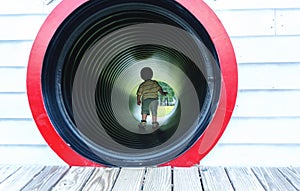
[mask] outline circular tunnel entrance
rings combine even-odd
[[[201,137],[211,122],[217,110],[222,92],[222,74],[217,51],[211,38],[202,24],[191,12],[179,3],[172,0],[161,0],[157,1],[145,0],[112,0],[85,1],[62,20],[54,32],[45,51],[41,68],[40,79],[43,105],[54,130],[70,148],[81,156],[95,163],[110,166],[146,166],[162,164],[177,158],[191,148]],[[173,105],[173,110],[163,117],[158,117],[159,127],[155,128],[148,126],[142,128],[138,125],[141,119],[141,107],[137,105],[136,89],[143,81],[140,76],[140,71],[145,67],[152,68],[153,74],[152,79],[167,84],[171,87],[176,99]],[[151,116],[147,119],[151,124]]]

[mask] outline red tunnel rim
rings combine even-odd
[[[209,34],[218,54],[223,80],[220,101],[215,115],[204,133],[198,141],[188,150],[177,158],[162,165],[161,166],[171,165],[169,166],[191,166],[199,163],[210,151],[217,143],[225,130],[230,119],[234,108],[237,94],[237,65],[232,45],[230,40],[222,24],[213,11],[201,0],[178,0],[176,1],[192,13],[203,25]],[[62,139],[53,126],[49,118],[44,104],[41,85],[41,74],[43,61],[48,45],[56,30],[65,19],[77,8],[89,0],[63,0],[53,11],[47,18],[36,37],[32,47],[28,63],[27,76],[27,91],[28,99],[31,111],[38,128],[47,143],[58,156],[69,165],[74,166],[103,166],[80,155],[76,152]],[[205,138],[210,136],[208,132],[215,130],[217,134],[213,140]],[[225,115],[222,124],[218,124],[218,118],[225,111]]]

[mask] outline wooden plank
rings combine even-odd
[[[0,32],[0,40],[34,40],[40,28],[45,20],[46,16],[47,15],[5,15],[1,16],[0,14],[0,25],[2,26]],[[22,32],[19,31],[22,30]]]
[[[23,166],[19,169],[13,174],[6,179],[5,181],[0,184],[0,190],[20,190],[30,181],[45,167],[37,165],[33,165],[31,166]]]
[[[300,55],[298,51],[298,44],[300,44],[300,35],[295,35],[293,36],[271,36],[273,37],[265,36],[256,37],[252,36],[245,36],[242,38],[236,37],[231,37],[231,41],[233,45],[235,51],[236,57],[238,63],[261,63],[265,62],[270,63],[275,63],[300,62]]]
[[[40,190],[41,191],[46,190],[50,190],[59,180],[69,168],[69,166],[49,166],[45,167],[41,172],[41,173],[37,175],[34,179],[30,181],[30,183],[25,186],[22,190],[23,191],[30,191],[34,190],[36,191]]]
[[[20,168],[20,166],[14,165],[1,165],[0,170],[0,184],[6,179],[14,173]]]
[[[275,35],[275,28],[274,10],[269,9],[267,10],[239,10],[221,11],[217,12],[217,15],[221,21],[225,28],[225,29],[229,35],[230,36],[250,36]]]
[[[296,173],[298,172],[296,171],[292,168],[278,167],[279,171],[283,174],[284,178],[288,180],[287,181],[293,185],[297,190],[300,190],[300,173]]]
[[[143,191],[154,191],[152,190],[159,191],[170,191],[172,190],[171,173],[171,167],[169,166],[165,167],[159,167],[147,168],[147,171],[145,176],[145,180],[143,188]]]
[[[98,167],[100,168],[95,168],[95,170],[82,190],[84,191],[88,191],[93,190],[102,191],[111,190],[115,182],[120,169],[116,168],[102,168]]]
[[[293,169],[299,176],[300,174],[300,167],[293,167]]]
[[[300,23],[299,19],[294,19],[300,17],[300,9],[295,9],[289,10],[279,9],[281,10],[276,10],[276,24],[277,22],[276,29],[276,34],[279,35],[299,35],[300,33],[300,26],[299,28]]]
[[[258,178],[261,183],[266,190],[286,191],[287,190],[292,191],[296,191],[296,190],[284,177],[278,170],[277,168],[271,167],[263,168],[265,167],[256,167],[251,169],[253,170],[253,171]]]
[[[26,68],[12,68],[0,67],[0,82],[1,80],[0,87],[0,92],[26,92]]]
[[[254,191],[252,190],[260,191],[264,191],[264,189],[258,180],[253,173],[250,168],[244,167],[227,167],[226,170],[230,180],[233,186],[234,190],[249,191]]]
[[[201,166],[200,168],[200,172],[204,190],[215,191],[233,191],[233,188],[228,177],[224,168],[222,167],[207,167]]]
[[[253,63],[239,64],[238,69],[239,67],[239,90],[267,90],[286,89],[288,90],[293,89],[295,90],[300,89],[300,83],[298,83],[299,79],[298,74],[300,70],[300,63]]]
[[[64,191],[75,190],[81,190],[85,184],[88,179],[91,175],[94,169],[93,167],[79,167],[73,166],[75,167],[71,167],[67,173],[65,175],[55,186],[52,190],[55,191],[61,191],[66,190]]]
[[[17,67],[27,67],[28,61],[29,56],[33,42],[34,41],[0,41],[0,53],[1,57],[0,62],[0,66]]]
[[[145,168],[122,168],[117,179],[113,188],[112,191],[140,191],[142,187],[143,180],[145,173]]]
[[[200,191],[202,190],[202,186],[201,185],[199,171],[197,167],[183,168],[185,167],[175,167],[173,170],[173,182],[174,186],[173,190],[176,191]]]
[[[287,90],[283,91],[280,90],[276,91],[243,91],[239,92],[237,97],[236,104],[233,115],[235,117],[300,117],[300,102],[295,101],[300,97],[300,90]]]

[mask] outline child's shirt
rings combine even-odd
[[[140,85],[137,91],[137,95],[142,96],[142,100],[148,99],[150,98],[154,99],[158,99],[158,92],[160,89],[161,88],[157,81],[153,80],[147,80],[140,84]]]

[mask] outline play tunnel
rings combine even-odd
[[[229,37],[214,12],[202,0],[89,0],[63,0],[47,18],[40,30],[34,42],[28,63],[27,82],[28,99],[33,116],[39,130],[50,147],[69,165],[92,166],[151,166],[155,165],[190,166],[197,164],[215,145],[223,133],[230,119],[235,104],[237,89],[237,66],[233,49]],[[140,72],[145,67],[152,69],[153,79],[162,84],[163,89],[168,92],[167,96],[159,96],[158,128],[148,125],[140,128],[141,114],[141,106],[137,105],[136,91],[143,81]],[[151,115],[146,119],[151,125]]]

